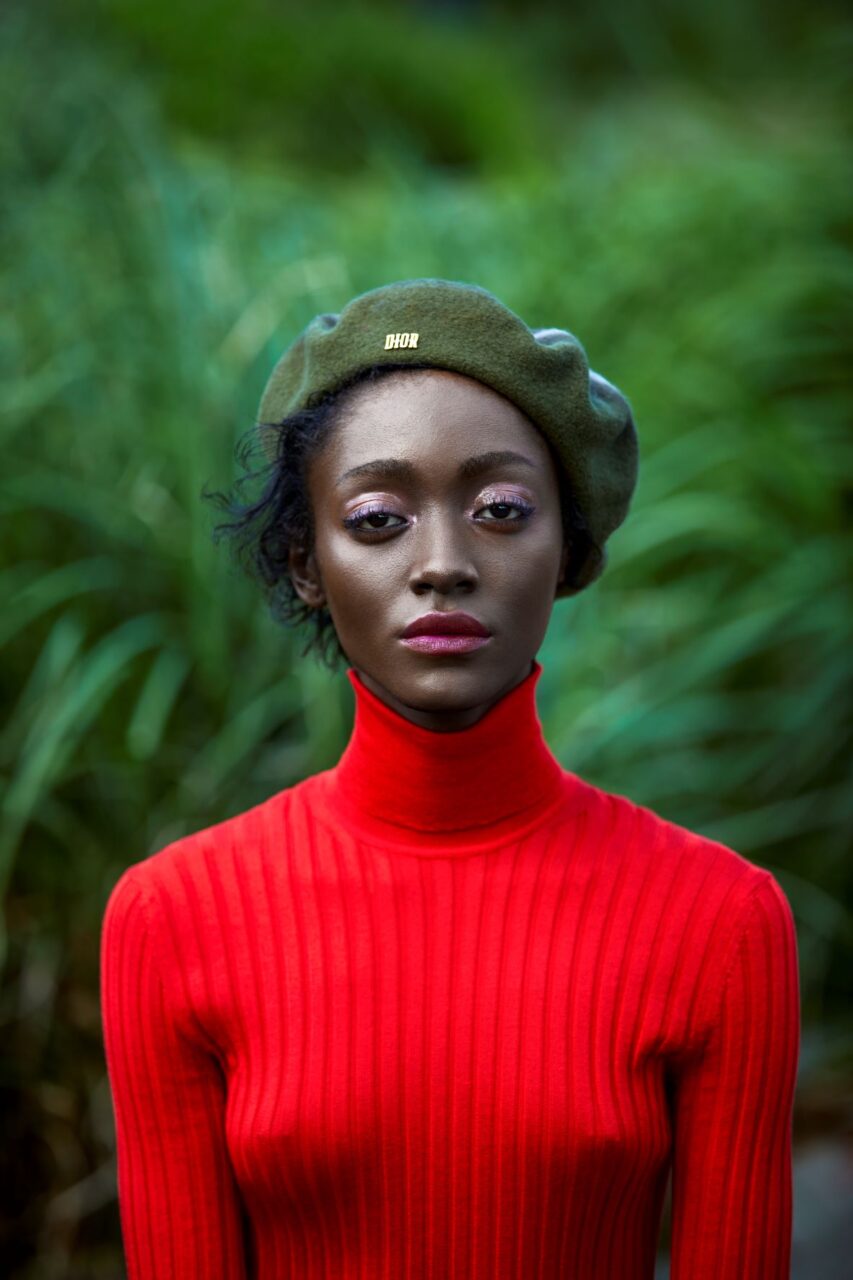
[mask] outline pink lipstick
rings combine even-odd
[[[473,616],[460,611],[448,612],[432,611],[416,619],[406,627],[400,639],[409,648],[433,654],[450,653],[466,653],[482,647],[492,637],[488,628]]]

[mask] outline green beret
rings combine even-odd
[[[607,564],[606,539],[625,519],[638,477],[638,442],[630,404],[615,386],[589,368],[586,352],[577,337],[561,329],[533,330],[482,286],[436,279],[415,279],[388,284],[354,297],[339,314],[322,314],[314,318],[277,361],[261,398],[257,423],[266,456],[273,462],[277,456],[277,426],[282,419],[310,405],[319,393],[335,390],[363,369],[376,364],[424,364],[466,375],[488,386],[514,403],[551,443],[594,542],[572,589],[562,588],[557,595],[573,594],[598,578]]]

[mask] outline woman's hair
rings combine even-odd
[[[432,368],[429,364],[413,363],[404,366],[380,363],[364,368],[333,391],[314,396],[304,408],[273,424],[277,430],[276,460],[253,468],[253,458],[260,443],[256,424],[240,439],[235,453],[246,474],[236,481],[232,495],[202,489],[202,496],[232,517],[213,528],[214,543],[229,536],[235,561],[260,585],[274,619],[288,626],[307,627],[310,633],[300,657],[314,650],[321,662],[333,670],[348,659],[340,644],[327,607],[314,608],[305,603],[297,593],[289,573],[289,552],[292,545],[311,551],[314,540],[314,524],[307,479],[311,462],[321,452],[337,425],[352,388],[364,383],[375,382],[391,374]],[[564,470],[549,442],[545,441],[554,462],[559,486],[563,532],[570,551],[563,583],[571,589],[574,576],[593,543],[585,519],[578,508]],[[265,480],[263,490],[255,500],[242,501],[243,487],[259,475]]]

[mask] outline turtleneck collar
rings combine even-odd
[[[572,775],[563,770],[545,742],[534,696],[543,667],[535,659],[530,674],[499,700],[473,725],[458,731],[435,731],[412,723],[371,691],[352,667],[346,671],[355,695],[355,716],[351,737],[337,765],[325,775],[327,799],[335,821],[381,842],[444,853],[461,852],[511,839],[543,821],[564,797]]]

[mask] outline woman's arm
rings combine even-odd
[[[789,1280],[792,1198],[791,1132],[793,1099],[799,1054],[800,1014],[796,932],[790,906],[775,878],[765,871],[744,906],[712,1028],[702,1054],[679,1067],[674,1078],[673,1113],[674,1135],[671,1277],[679,1280]]]
[[[224,1136],[225,1084],[216,1056],[177,1027],[170,1011],[167,957],[146,893],[132,866],[119,879],[108,900],[101,933],[101,1005],[106,1058],[116,1124],[119,1205],[129,1280],[238,1280],[245,1275],[244,1240],[239,1198],[228,1159]]]

